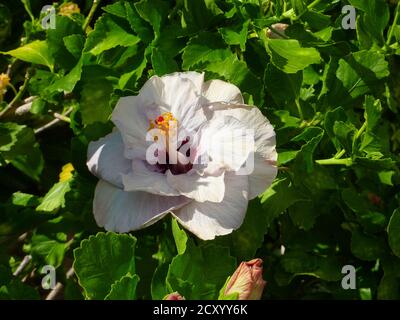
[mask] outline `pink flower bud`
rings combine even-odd
[[[185,300],[185,298],[181,296],[178,292],[173,292],[175,293],[171,293],[167,295],[164,299],[165,300]]]
[[[252,260],[248,262],[242,262],[229,280],[226,286],[224,293],[225,296],[236,293],[239,293],[238,300],[260,300],[266,283],[263,279],[263,270],[262,266],[263,262],[262,259],[257,258]]]

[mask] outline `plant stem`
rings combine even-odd
[[[18,93],[15,87],[10,83],[7,85],[11,88],[15,95],[19,94]]]
[[[14,105],[17,102],[21,99],[28,84],[30,79],[30,77],[29,73],[26,73],[25,78],[25,80],[22,86],[20,87],[18,92],[13,99],[0,113],[0,118],[4,116]]]
[[[389,30],[387,39],[386,44],[386,45],[390,45],[391,40],[393,36],[394,30],[397,24],[397,21],[399,17],[400,7],[400,2],[398,2],[395,12],[395,16],[392,25]]]
[[[296,106],[301,120],[303,121],[304,119],[303,110],[302,112],[301,106],[298,99],[295,99]]]
[[[316,0],[314,1],[306,7],[308,8],[306,9],[310,9],[314,7],[319,4],[322,0]]]
[[[89,25],[93,17],[95,12],[101,1],[102,0],[93,0],[92,6],[86,19],[85,20],[83,27],[82,26],[83,31],[85,31]]]
[[[316,163],[320,165],[340,165],[351,166],[352,164],[352,159],[350,158],[340,159],[336,159],[332,158],[330,159],[316,160]]]
[[[31,9],[30,0],[22,0],[21,2],[23,3],[24,7],[31,19],[32,23],[34,23],[35,19]]]
[[[367,122],[365,121],[362,126],[353,137],[352,145],[353,149],[357,140],[366,129],[367,127]],[[334,157],[334,159],[339,159],[345,154],[346,150],[344,149],[343,149],[337,153]]]
[[[345,149],[343,149],[337,153],[334,157],[334,159],[340,159],[345,153],[346,152]]]
[[[316,0],[314,1],[308,5],[306,10],[297,17],[296,18],[296,19],[300,18],[302,14],[303,14],[308,10],[311,9],[321,2],[323,0]],[[282,18],[292,18],[294,13],[295,13],[293,8],[290,9],[286,11],[282,14]]]
[[[34,131],[35,134],[38,134],[46,130],[63,121],[70,123],[70,118],[66,117],[73,111],[73,109],[71,106],[65,113],[61,115],[61,114],[54,113],[55,119],[44,125],[43,126],[36,129]]]

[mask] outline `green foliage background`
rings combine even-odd
[[[92,6],[92,0],[76,1],[82,11],[68,16],[56,15],[56,29],[43,30],[41,8],[50,2],[38,0],[0,1],[0,72],[8,71],[18,95],[9,87],[0,104],[0,299],[44,299],[50,292],[41,288],[42,266],[50,264],[56,267],[57,281],[65,286],[56,298],[75,299],[162,299],[168,292],[178,291],[188,299],[216,299],[227,278],[241,261],[259,257],[264,260],[264,277],[268,282],[263,299],[400,299],[400,212],[399,208],[400,90],[400,29],[398,1],[370,0],[269,1],[265,0],[180,0],[102,1]],[[219,78],[235,84],[242,90],[247,103],[257,105],[275,126],[279,156],[279,174],[271,187],[250,204],[243,227],[229,235],[204,243],[183,230],[168,217],[144,230],[126,235],[99,232],[92,215],[92,199],[96,180],[85,167],[87,144],[111,131],[110,114],[119,97],[136,94],[148,77],[183,70],[204,71],[207,79]],[[342,30],[342,6],[352,4],[357,10],[357,30]],[[357,271],[357,290],[342,290],[343,265],[354,265]],[[268,39],[265,29],[278,21],[289,24],[282,39]],[[71,179],[59,181],[61,167],[70,162],[75,168]],[[26,255],[33,257],[21,271],[18,267]],[[20,110],[29,96],[33,102],[30,109]],[[62,0],[55,6],[58,14]],[[63,119],[53,124],[54,117]]]

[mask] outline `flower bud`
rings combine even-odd
[[[68,3],[64,3],[59,9],[59,14],[63,16],[70,16],[75,13],[80,13],[80,9],[78,5],[74,3],[70,2],[66,2]]]
[[[73,163],[68,163],[62,167],[62,170],[60,174],[59,175],[59,181],[61,182],[65,182],[69,180],[73,177],[73,171],[75,170],[72,164]]]
[[[271,39],[281,39],[283,38],[282,35],[285,35],[285,31],[289,25],[282,23],[277,23],[272,25],[271,24],[271,28],[267,28],[267,37]]]
[[[164,296],[164,300],[185,300],[185,298],[181,296],[178,292],[174,292],[169,294],[165,297]]]
[[[238,300],[260,300],[266,283],[263,279],[263,270],[262,266],[263,262],[262,259],[254,259],[248,262],[242,262],[229,280],[224,291],[224,295],[227,296],[235,293],[239,293]]]

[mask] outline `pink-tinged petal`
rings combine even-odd
[[[217,236],[226,235],[239,228],[243,222],[247,208],[248,200],[248,176],[237,176],[232,173],[225,172],[225,195],[223,201],[219,203],[205,202],[202,203],[193,201],[178,210],[174,210],[172,213],[183,226],[200,238],[204,240],[212,240]]]
[[[268,188],[276,176],[277,170],[276,163],[277,159],[276,144],[276,137],[273,127],[265,116],[261,112],[258,108],[245,105],[233,105],[229,106],[222,104],[213,104],[206,110],[206,114],[209,119],[216,117],[231,116],[237,119],[249,129],[254,129],[254,135],[255,153],[252,155],[254,159],[254,170],[249,175],[249,199],[253,199]]]
[[[185,298],[181,296],[178,292],[173,292],[175,293],[171,293],[166,296],[163,300],[185,300]]]
[[[111,183],[116,186],[122,188],[122,175],[127,173],[132,170],[131,167],[131,161],[124,157],[124,147],[120,132],[117,130],[96,141],[90,142],[88,149],[88,158],[87,165],[92,174]]]
[[[254,259],[248,262],[242,262],[229,280],[224,291],[224,295],[227,296],[231,294],[239,293],[238,300],[260,300],[266,283],[263,279],[263,270],[262,266],[263,262],[262,259]]]
[[[172,187],[167,181],[167,177],[164,173],[152,171],[150,166],[143,160],[132,160],[132,171],[128,174],[122,176],[123,182],[124,190],[129,192],[134,191],[143,191],[151,193],[160,195],[173,196],[178,196],[180,195],[179,191]]]
[[[182,174],[176,175],[172,174],[169,169],[167,172],[167,180],[169,185],[180,192],[180,194],[199,202],[203,202],[207,201],[212,202],[219,202],[223,201],[225,194],[225,187],[224,172],[220,171],[217,175],[205,175],[201,176],[194,170],[189,171],[187,174]]]
[[[183,196],[175,197],[161,196],[139,191],[135,192],[126,192],[101,179],[96,186],[93,208],[95,219],[99,227],[103,227],[108,231],[118,232],[122,233],[140,229],[148,226],[156,222],[172,210],[179,208],[186,204],[189,200]]]
[[[234,85],[220,80],[211,80],[204,83],[203,90],[203,95],[206,100],[204,103],[207,104],[218,102],[229,104],[242,104],[244,103],[242,95],[240,89]]]

